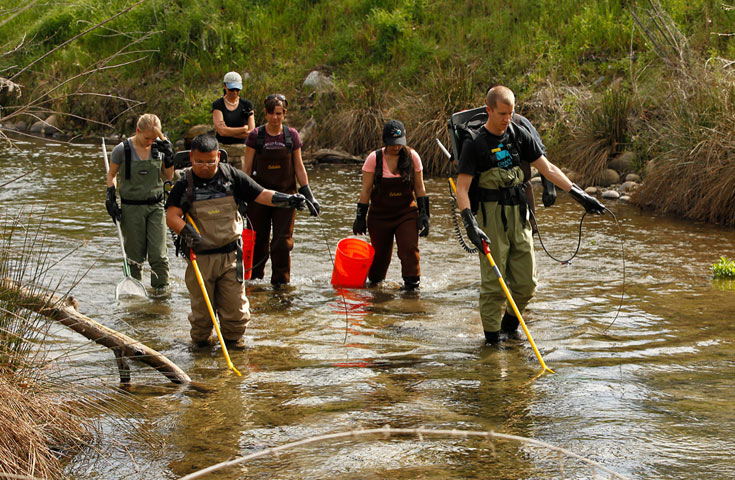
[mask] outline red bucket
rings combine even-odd
[[[337,246],[331,283],[335,287],[340,288],[363,288],[374,257],[374,249],[370,244],[363,240],[358,238],[347,238],[339,241]]]
[[[243,263],[244,279],[247,280],[251,278],[251,271],[253,263],[253,258],[255,238],[255,230],[243,229],[242,233],[243,253]]]

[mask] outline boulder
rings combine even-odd
[[[214,134],[214,129],[212,125],[199,124],[192,127],[185,133],[184,137],[184,141],[185,149],[189,149],[193,138],[199,135],[204,134]]]
[[[57,115],[51,115],[45,120],[45,124],[42,132],[46,135],[52,135],[55,133],[60,132],[60,121]]]
[[[589,194],[590,195],[596,195],[598,192],[598,188],[593,186],[591,186],[584,189],[585,193]]]
[[[633,191],[637,189],[639,184],[637,182],[629,181],[625,181],[621,186],[621,191],[625,192],[629,192]]]
[[[603,187],[608,187],[612,185],[620,182],[620,176],[616,170],[608,168],[600,174],[596,183]]]
[[[607,190],[602,193],[602,198],[607,199],[619,199],[620,195],[617,191],[613,190]]]
[[[308,120],[300,130],[299,135],[302,141],[302,144],[306,144],[312,138],[317,127],[317,124],[313,117]]]
[[[43,130],[45,124],[44,121],[40,120],[35,122],[31,125],[31,126],[29,130],[30,133],[35,134],[40,134],[44,131]]]
[[[327,91],[332,90],[334,86],[333,82],[330,77],[317,70],[314,70],[308,74],[306,78],[303,83],[304,87],[319,91]]]
[[[535,176],[531,178],[530,182],[534,185],[540,185],[542,182],[542,180],[540,176]]]
[[[625,181],[628,182],[634,182],[639,183],[641,182],[641,178],[638,174],[632,173],[630,173],[625,176]]]
[[[629,151],[625,151],[620,154],[608,162],[608,166],[609,168],[621,173],[632,170],[632,163],[635,158],[635,154]]]
[[[627,195],[622,195],[619,199],[619,201],[626,203],[630,203],[631,201],[631,196]]]
[[[321,149],[314,152],[313,157],[319,163],[351,163],[362,164],[364,160],[360,157],[354,156],[342,150],[328,149]]]
[[[25,121],[19,120],[13,124],[9,124],[7,128],[10,129],[20,132],[25,132],[27,129],[27,125]]]

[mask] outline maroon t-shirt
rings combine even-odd
[[[272,136],[266,131],[263,148],[264,150],[275,149],[286,149],[284,133],[282,132],[275,136]],[[290,133],[293,151],[299,149],[303,146],[297,130],[291,127],[288,127]],[[260,126],[251,131],[248,136],[246,142],[246,146],[257,149],[257,144],[258,132],[260,128],[265,128],[265,126]]]

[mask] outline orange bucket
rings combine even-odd
[[[247,280],[251,278],[251,271],[253,263],[253,258],[255,238],[255,231],[250,229],[243,229],[242,233],[243,255],[243,263],[244,279]]]
[[[334,287],[341,288],[363,288],[374,257],[374,249],[370,244],[363,240],[358,238],[347,238],[339,241],[337,246],[331,283]]]

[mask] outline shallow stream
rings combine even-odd
[[[246,334],[249,349],[231,354],[242,378],[227,370],[220,351],[192,352],[188,335],[188,295],[183,278],[185,263],[170,252],[174,293],[168,299],[116,304],[113,291],[122,274],[118,240],[104,207],[104,168],[99,145],[34,144],[19,140],[22,152],[3,151],[0,185],[35,166],[35,172],[0,189],[1,216],[18,212],[44,218],[53,259],[80,247],[50,272],[66,288],[86,272],[73,290],[83,314],[138,339],[168,356],[195,380],[217,388],[212,394],[173,387],[151,369],[134,366],[133,388],[122,409],[99,417],[110,444],[79,456],[68,468],[76,479],[176,478],[216,463],[316,435],[382,426],[493,431],[537,439],[575,452],[630,478],[722,479],[735,477],[735,410],[732,399],[735,383],[735,292],[731,284],[712,281],[710,267],[722,255],[735,256],[734,230],[653,215],[620,203],[607,204],[619,219],[625,254],[625,282],[620,234],[611,216],[585,219],[581,251],[571,265],[558,265],[543,253],[536,238],[539,289],[524,318],[547,364],[558,373],[536,377],[539,365],[526,339],[485,347],[477,307],[479,276],[478,257],[464,254],[454,238],[445,179],[426,180],[432,206],[430,237],[421,240],[422,287],[419,293],[399,292],[400,270],[395,256],[385,284],[377,289],[345,290],[344,300],[330,284],[332,255],[339,239],[350,236],[360,181],[359,166],[309,166],[311,188],[324,207],[321,221],[300,212],[297,216],[291,287],[275,292],[268,283],[250,282],[247,289],[253,315]],[[318,479],[593,478],[590,468],[537,447],[515,442],[490,442],[461,438],[371,437],[325,442],[246,463],[206,478]],[[111,353],[55,326],[55,341],[75,350],[60,361],[61,370],[86,385],[116,385],[117,374]],[[557,257],[567,257],[574,250],[582,208],[562,192],[554,208],[539,208],[539,221],[547,248]]]

